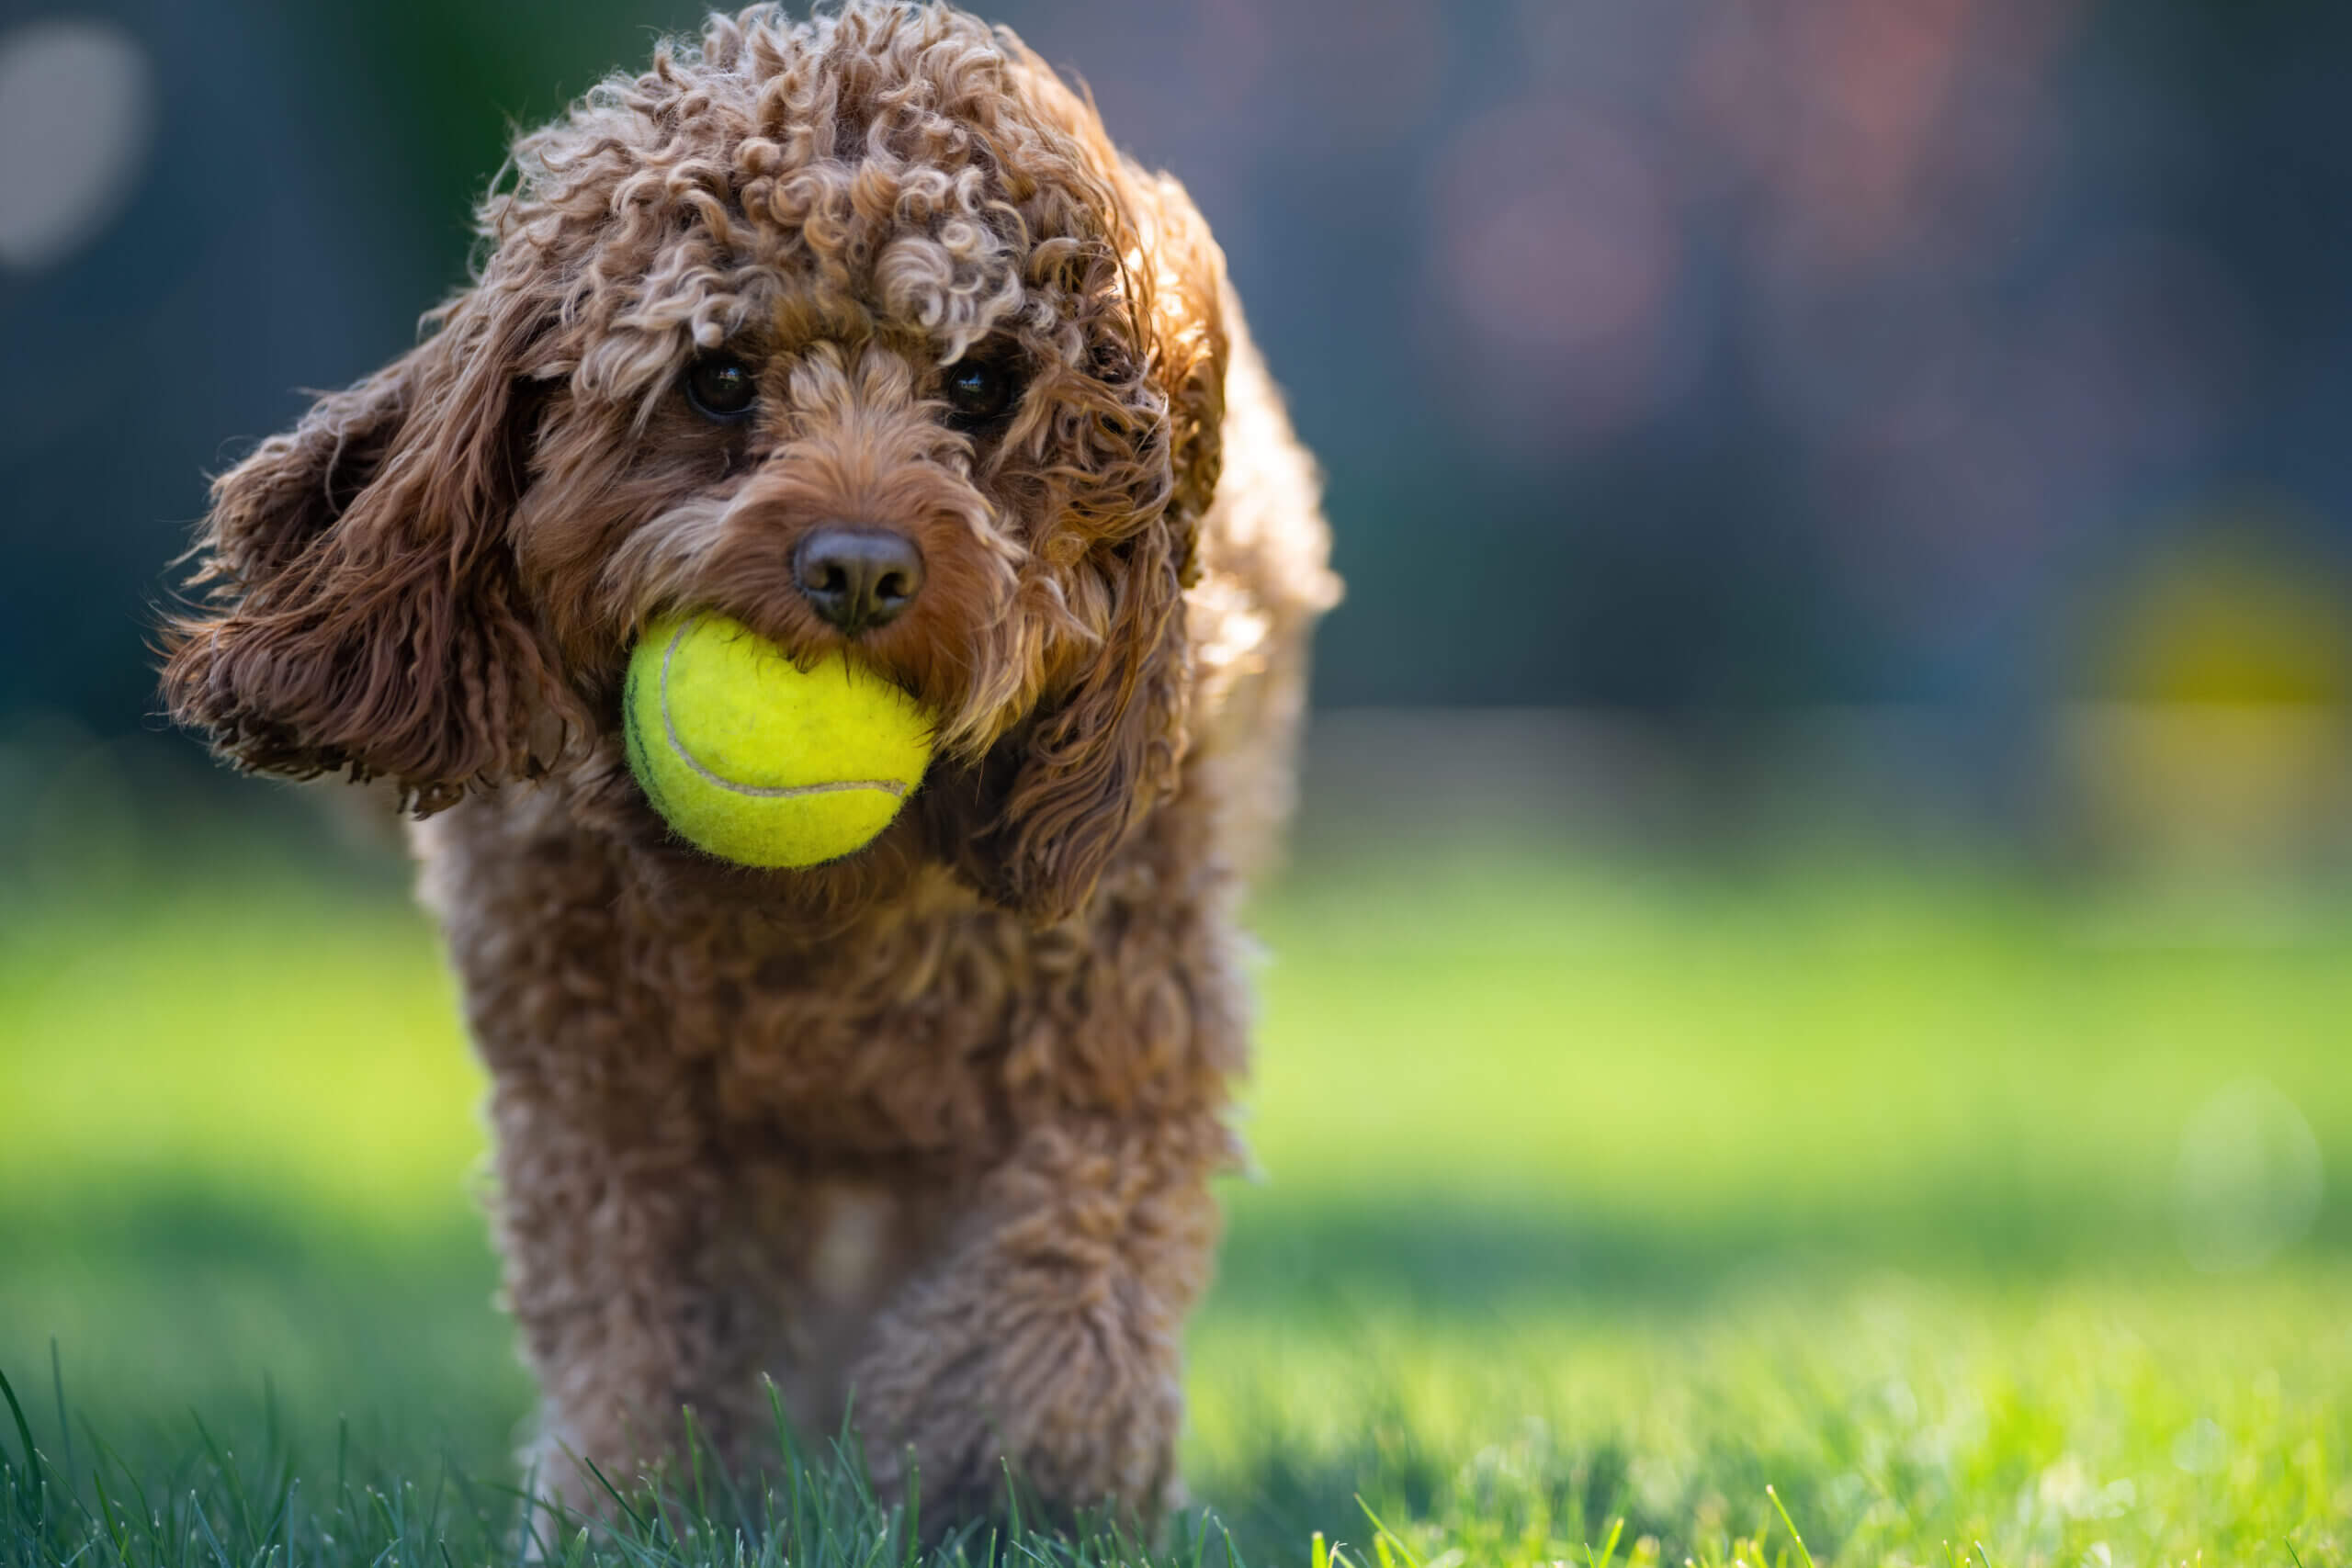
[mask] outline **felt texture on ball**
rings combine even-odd
[[[804,672],[774,642],[715,611],[692,611],[662,617],[646,629],[630,655],[624,701],[625,738],[629,766],[651,803],[676,833],[712,855],[744,865],[769,868],[811,866],[853,853],[883,831],[919,783],[930,759],[932,727],[922,708],[902,690],[834,650]]]

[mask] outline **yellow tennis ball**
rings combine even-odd
[[[931,724],[906,693],[834,650],[807,672],[797,668],[780,648],[736,621],[713,612],[696,611],[664,617],[647,628],[629,658],[624,705],[626,745],[631,770],[655,807],[676,832],[712,855],[753,867],[805,867],[842,857],[864,846],[888,827],[922,777],[931,755]]]

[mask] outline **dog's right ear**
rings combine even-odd
[[[525,291],[476,289],[446,310],[440,332],[380,372],[317,403],[291,433],[272,438],[217,481],[195,553],[199,607],[167,623],[162,687],[174,718],[207,733],[217,750],[245,767],[302,778],[333,772],[390,779],[419,811],[449,805],[469,786],[492,784],[542,770],[578,720],[518,582],[506,533],[523,486],[538,405],[521,368],[540,329]]]

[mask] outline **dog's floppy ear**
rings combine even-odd
[[[1146,341],[1148,376],[1164,420],[1146,448],[1148,459],[1130,517],[1102,542],[1115,595],[1108,629],[1081,674],[1030,734],[991,838],[1002,897],[1041,923],[1064,919],[1085,902],[1108,863],[1135,825],[1176,787],[1184,749],[1193,667],[1182,591],[1195,579],[1200,522],[1214,496],[1220,470],[1227,340],[1221,308],[1223,259],[1185,192],[1164,177],[1137,177],[1133,198],[1148,227],[1139,246],[1150,274],[1132,281],[1134,316]]]
[[[395,781],[410,806],[427,811],[453,802],[469,787],[526,775],[550,760],[571,713],[519,588],[505,532],[523,483],[537,401],[520,384],[523,358],[540,330],[526,290],[481,287],[447,307],[439,332],[382,371],[317,403],[292,432],[271,439],[217,481],[196,551],[203,605],[167,625],[163,689],[173,717],[207,732],[217,750],[243,766],[302,778],[337,771]]]

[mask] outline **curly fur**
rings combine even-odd
[[[799,1423],[824,1431],[854,1405],[886,1492],[919,1462],[927,1513],[998,1502],[1006,1461],[1045,1502],[1152,1514],[1171,1496],[1182,1320],[1206,1283],[1217,1224],[1207,1183],[1238,1152],[1224,1113],[1247,1046],[1233,902],[1285,810],[1310,623],[1336,596],[1311,467],[1250,343],[1215,244],[1180,186],[1120,157],[1092,111],[1012,35],[936,5],[857,0],[800,23],[755,6],[606,84],[514,149],[513,179],[483,204],[480,273],[415,350],[311,412],[219,480],[201,543],[201,605],[172,625],[164,682],[173,711],[244,767],[385,781],[413,814],[424,897],[444,921],[492,1090],[505,1292],[546,1397],[533,1461],[551,1491],[593,1505],[575,1461],[628,1472],[674,1450],[686,1406],[725,1455],[748,1462],[762,1444],[766,1373]],[[813,661],[841,639],[796,592],[786,563],[804,531],[836,518],[900,529],[922,547],[928,581],[908,613],[855,647],[938,716],[940,761],[893,828],[847,861],[797,873],[720,866],[672,840],[628,773],[618,739],[621,677],[635,634],[667,608],[714,605]],[[1026,390],[1001,427],[967,434],[943,418],[942,370],[971,354],[1018,368]],[[678,389],[693,356],[725,346],[757,370],[757,414],[732,427],[695,414]]]

